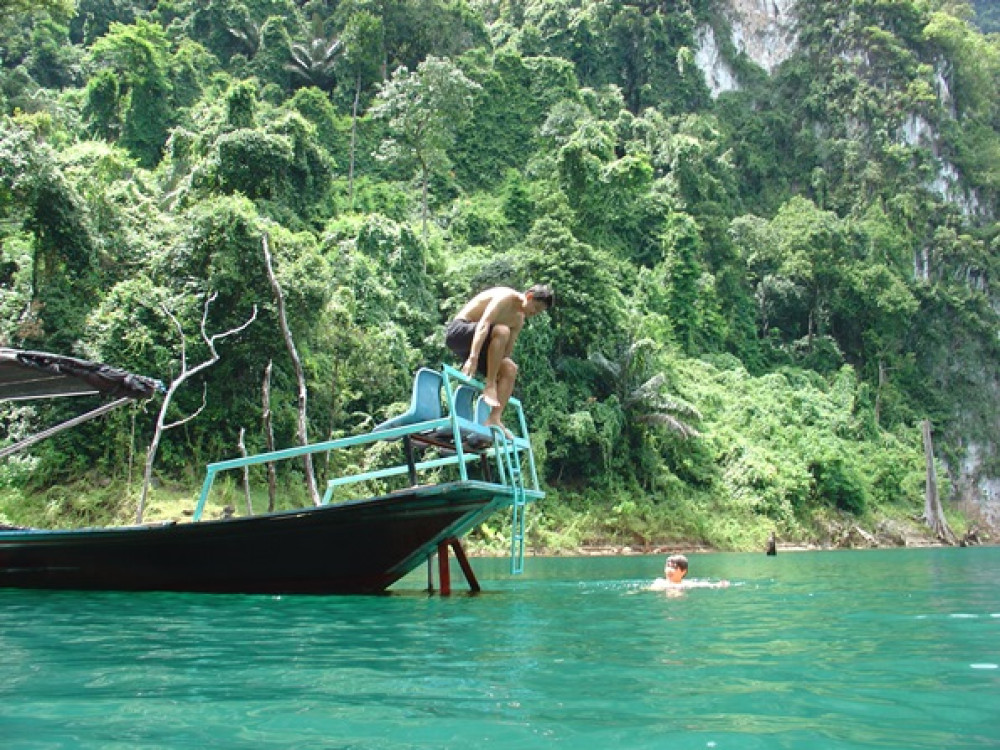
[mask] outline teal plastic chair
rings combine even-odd
[[[473,416],[475,400],[478,391],[469,385],[461,384],[456,387],[454,394],[455,404],[455,415],[459,417],[470,421],[474,421]]]
[[[459,430],[463,445],[467,448],[478,451],[492,445],[493,437],[490,428],[482,426],[486,416],[480,418],[477,414],[477,406],[481,404],[485,406],[481,401],[477,402],[478,389],[464,384],[459,384],[454,391],[454,416],[459,419]],[[437,429],[435,436],[441,446],[445,447],[454,440],[454,433],[450,426]],[[485,415],[489,415],[489,409],[487,405]]]
[[[406,412],[381,423],[371,431],[376,432],[413,425],[440,418],[444,415],[441,403],[441,392],[443,385],[443,377],[441,373],[427,368],[420,368],[415,374],[410,406]],[[412,440],[424,440],[420,434],[402,436],[406,458],[410,485],[417,485],[416,464]]]
[[[454,414],[459,420],[459,429],[464,449],[480,454],[480,466],[483,478],[488,482],[493,482],[493,472],[486,451],[493,446],[494,438],[492,429],[483,425],[491,410],[481,398],[479,389],[461,383],[455,390],[454,396],[455,406]]]
[[[420,368],[415,374],[410,406],[406,412],[383,422],[374,428],[374,432],[412,425],[442,417],[441,392],[443,385],[443,376],[439,372],[426,368]]]

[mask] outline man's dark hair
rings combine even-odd
[[[669,556],[666,563],[681,570],[687,571],[689,567],[687,558],[683,555],[679,554]]]
[[[547,310],[554,305],[554,294],[552,288],[548,285],[538,284],[528,288],[527,293],[531,294],[533,299],[543,302]]]

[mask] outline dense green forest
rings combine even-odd
[[[976,0],[973,4],[975,12],[974,20],[977,26],[985,33],[991,33],[1000,32],[1000,8],[991,0]]]
[[[308,381],[310,437],[355,435],[405,407],[414,368],[448,361],[442,326],[469,296],[491,285],[552,284],[557,306],[529,323],[514,353],[521,367],[516,394],[526,404],[548,495],[530,514],[529,542],[537,547],[688,542],[734,549],[759,547],[772,530],[784,541],[832,541],[855,526],[883,530],[922,513],[925,474],[921,421],[934,425],[942,497],[957,532],[978,519],[1000,476],[1000,305],[995,280],[1000,277],[1000,42],[994,5],[936,0],[798,0],[789,54],[769,73],[731,41],[737,0],[0,0],[0,345],[85,356],[170,381],[180,370],[181,326],[192,362],[205,355],[197,332],[205,308],[209,333],[232,329],[260,308],[253,325],[219,345],[221,360],[176,394],[176,416],[205,411],[165,437],[157,461],[157,492],[193,496],[203,462],[236,455],[241,427],[250,450],[263,449],[261,383],[272,362],[272,408],[278,446],[296,442],[296,385],[260,248],[266,232]],[[134,515],[137,470],[154,428],[155,402],[69,432],[0,467],[0,520],[65,525]],[[0,410],[7,440],[48,423],[69,407],[61,404]],[[698,61],[708,28],[736,85],[713,91]],[[287,502],[303,502],[302,477],[282,476]],[[484,544],[503,531],[500,519],[477,533]]]

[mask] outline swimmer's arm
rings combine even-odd
[[[723,580],[715,582],[709,581],[692,580],[690,581],[684,581],[681,585],[692,588],[727,588],[732,584],[727,580]]]

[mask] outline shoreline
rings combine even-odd
[[[569,549],[531,548],[525,550],[527,557],[606,557],[651,556],[675,554],[702,554],[736,552],[765,555],[766,550],[728,550],[688,543],[680,543],[671,545],[584,545]],[[879,549],[913,549],[983,547],[999,546],[997,542],[986,540],[973,544],[949,544],[933,539],[913,539],[904,544],[882,544],[851,546],[823,545],[811,543],[795,543],[777,544],[777,554],[821,551]],[[470,557],[489,558],[499,558],[508,557],[510,553],[506,550],[493,550],[469,544],[466,551]]]
[[[776,553],[841,550],[995,546],[1000,543],[1000,529],[980,521],[971,524],[962,536],[956,536],[953,542],[944,541],[914,519],[897,519],[883,518],[867,529],[854,519],[827,520],[821,527],[823,541],[777,541]],[[766,543],[755,549],[727,549],[692,541],[679,541],[636,544],[601,542],[564,548],[526,545],[526,554],[537,557],[558,557],[563,556],[586,557],[721,553],[726,552],[744,552],[754,554],[766,554]],[[467,554],[477,557],[506,557],[510,552],[504,548],[498,549],[489,542],[466,538]]]

